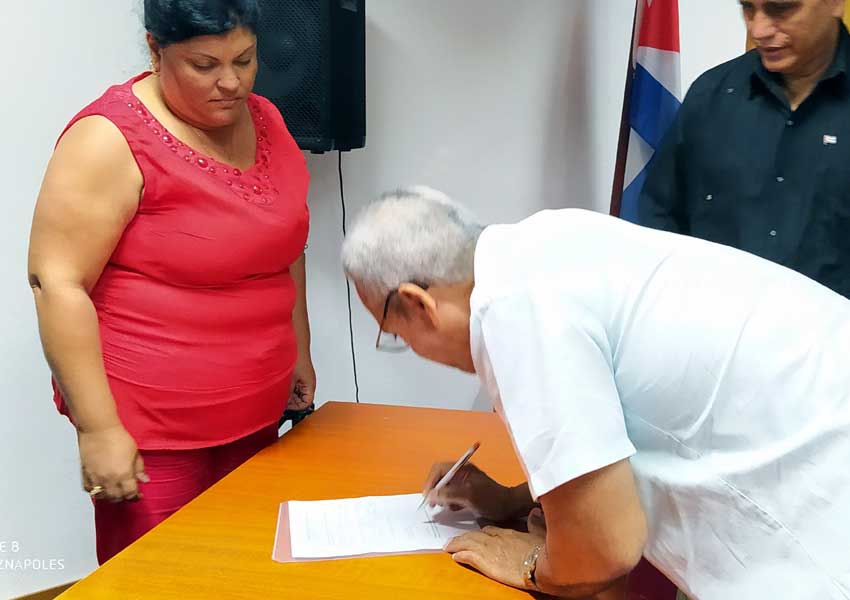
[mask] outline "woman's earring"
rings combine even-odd
[[[158,70],[155,65],[153,60],[151,60],[150,63],[150,69],[153,74],[158,74]]]

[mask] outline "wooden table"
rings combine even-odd
[[[271,556],[279,503],[286,500],[307,500],[418,492],[433,461],[457,459],[475,439],[482,443],[474,461],[503,484],[517,484],[524,478],[506,433],[496,414],[329,402],[272,446],[265,449],[121,553],[61,595],[60,599],[202,599],[207,600],[284,598],[320,600],[377,599],[409,600],[422,599],[529,599],[530,595],[501,585],[454,563],[446,553],[289,564],[273,562]]]

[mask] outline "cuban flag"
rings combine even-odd
[[[638,222],[638,200],[651,161],[682,102],[681,85],[678,0],[637,0],[635,15],[633,39],[625,94],[614,186],[611,204],[611,213],[632,222]]]

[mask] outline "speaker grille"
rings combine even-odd
[[[254,91],[270,99],[280,110],[286,123],[299,145],[310,148],[312,144],[324,137],[329,128],[330,98],[329,13],[323,7],[324,2],[315,0],[266,0],[260,3],[261,17],[257,33],[258,39],[259,69]]]
[[[366,131],[365,78],[365,0],[260,0],[261,14],[257,32],[259,66],[255,91],[271,100],[279,109],[294,139],[302,149],[320,152],[330,150],[348,150],[364,147]]]

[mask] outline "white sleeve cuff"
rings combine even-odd
[[[630,457],[636,453],[636,449],[628,438],[615,441],[605,452],[596,451],[591,455],[583,455],[578,462],[569,456],[554,451],[548,460],[537,470],[529,475],[529,487],[534,501],[538,501],[539,497],[572,480]]]

